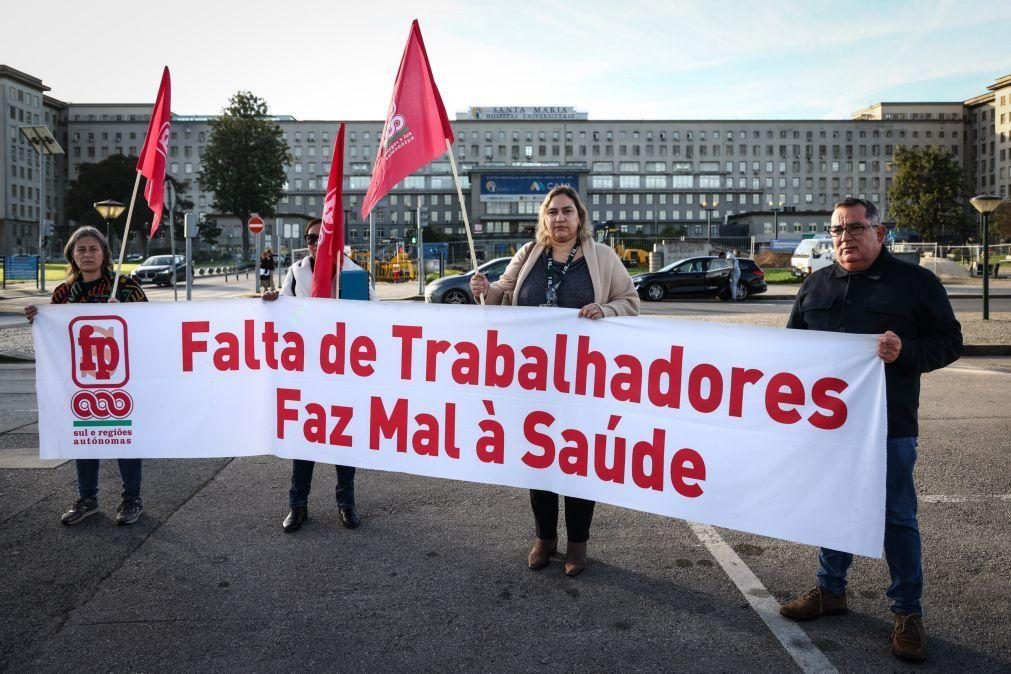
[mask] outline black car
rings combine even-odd
[[[730,263],[724,258],[706,256],[683,259],[666,266],[658,271],[633,276],[633,282],[641,298],[653,301],[690,297],[716,297],[729,300]],[[741,274],[738,286],[738,299],[745,299],[752,295],[766,292],[767,288],[763,270],[752,259],[738,258]]]
[[[446,276],[427,284],[425,290],[425,301],[431,303],[464,304],[471,304],[475,302],[469,286],[469,282],[475,272],[471,271],[466,273],[452,276]],[[487,277],[490,283],[496,281],[505,270],[512,258],[508,257],[494,259],[479,266],[479,271]]]
[[[177,282],[185,280],[186,273],[184,256],[175,255],[175,262],[173,266],[173,255],[160,255],[150,257],[143,262],[131,274],[132,278],[139,283],[152,282],[161,285],[169,285],[171,281],[170,273],[174,266]]]

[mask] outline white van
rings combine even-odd
[[[795,250],[791,259],[791,269],[794,276],[804,278],[814,271],[831,265],[834,261],[834,252],[831,237],[826,235],[802,240]]]

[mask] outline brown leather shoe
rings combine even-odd
[[[528,556],[528,564],[530,569],[535,570],[539,570],[544,568],[549,564],[550,556],[556,552],[557,548],[557,538],[547,539],[543,539],[537,538]]]
[[[925,660],[927,656],[926,643],[926,638],[921,616],[916,614],[898,613],[895,617],[895,625],[891,637],[891,648],[893,655],[901,659],[919,662]]]
[[[587,565],[587,558],[586,554],[587,546],[586,542],[579,543],[568,541],[564,569],[565,575],[571,577],[577,576],[584,571]]]
[[[844,614],[848,611],[845,592],[838,596],[819,586],[809,591],[803,595],[781,606],[780,614],[793,620],[800,621],[810,620],[824,616]]]

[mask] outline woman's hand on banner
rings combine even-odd
[[[35,305],[28,305],[24,307],[24,311],[27,321],[32,324],[36,315],[38,311],[38,307]]]
[[[592,320],[602,319],[605,316],[600,305],[595,303],[591,303],[581,308],[579,312],[579,317],[588,318]]]
[[[271,289],[264,290],[260,298],[265,301],[273,301],[277,299],[279,295],[279,291]]]

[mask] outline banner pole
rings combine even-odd
[[[115,299],[118,286],[118,282],[121,275],[121,271],[129,234],[132,217],[140,181],[142,173],[138,170],[130,202],[127,220],[122,239],[118,263],[110,296],[110,300]]]
[[[464,222],[471,260],[473,269],[477,271],[478,266],[474,244],[466,206],[463,197],[462,187],[452,149],[452,144],[450,140],[446,138],[446,146],[450,161],[459,201],[461,212]],[[480,304],[484,304],[484,296],[480,295]]]

